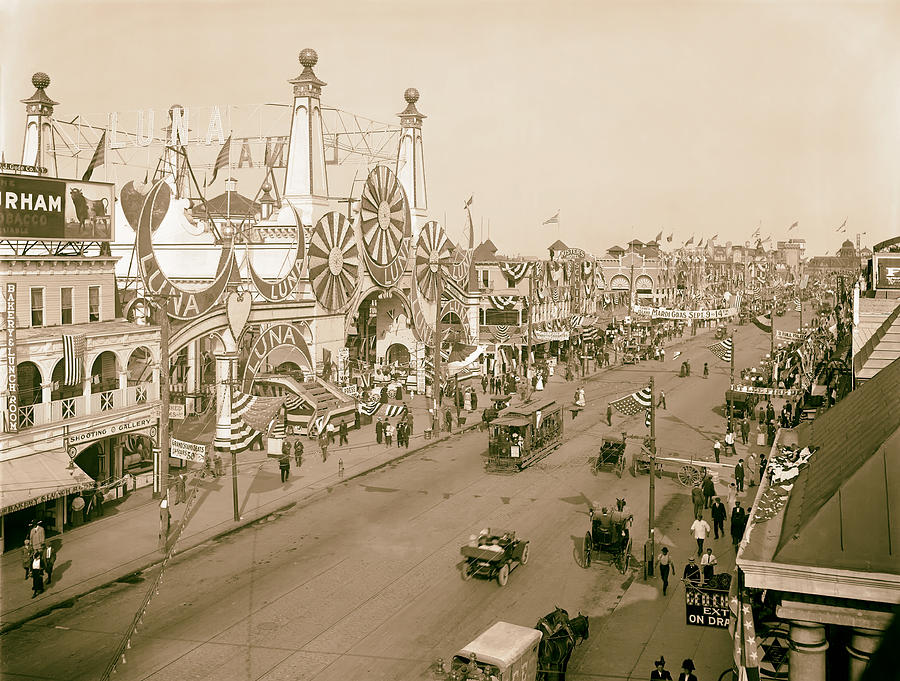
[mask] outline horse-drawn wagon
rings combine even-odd
[[[461,567],[463,580],[467,580],[474,576],[496,579],[500,586],[506,586],[511,571],[520,565],[527,564],[529,556],[529,544],[527,540],[517,539],[514,531],[501,531],[493,533],[489,529],[461,547],[460,552],[465,559]]]
[[[627,570],[631,559],[632,541],[630,534],[630,527],[633,521],[633,514],[624,511],[624,500],[617,500],[618,510],[612,510],[607,507],[602,507],[597,513],[592,506],[589,512],[591,525],[584,538],[583,551],[583,567],[589,567],[593,559],[593,554],[605,553],[610,557],[610,561],[624,574]]]
[[[608,470],[614,472],[618,477],[622,476],[625,466],[627,444],[625,440],[621,438],[612,438],[604,437],[593,468],[595,474],[603,470]]]

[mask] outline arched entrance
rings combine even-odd
[[[386,360],[389,365],[408,365],[410,361],[410,351],[406,346],[400,343],[393,343],[388,349],[386,353]]]
[[[118,359],[114,353],[110,351],[103,351],[96,358],[93,363],[91,370],[91,393],[94,394],[102,393],[114,390],[118,388]]]
[[[42,394],[41,385],[42,381],[40,368],[33,362],[28,361],[18,364],[16,368],[18,392],[18,403],[19,407],[35,404],[42,402]]]

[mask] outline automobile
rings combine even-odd
[[[488,529],[461,547],[460,552],[465,559],[461,567],[463,580],[467,580],[474,576],[496,579],[500,586],[506,586],[511,571],[521,565],[527,564],[529,556],[529,541],[517,538],[515,531],[503,530],[492,532]]]

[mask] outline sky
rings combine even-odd
[[[454,240],[462,235],[463,203],[472,194],[476,239],[489,236],[504,254],[540,255],[555,238],[598,255],[612,245],[674,232],[673,247],[693,236],[743,243],[758,226],[763,236],[806,238],[808,256],[834,252],[846,237],[870,245],[900,233],[900,2],[608,2],[601,0],[514,2],[510,0],[292,2],[182,1],[178,2],[7,0],[0,4],[0,144],[8,162],[20,160],[24,125],[24,99],[32,94],[31,73],[48,72],[57,117],[154,108],[160,116],[174,101],[189,106],[288,102],[292,92],[286,81],[300,72],[296,54],[307,46],[319,52],[316,74],[324,81],[323,103],[394,125],[404,105],[403,92],[410,85],[420,90],[430,216],[445,223]],[[559,210],[560,227],[541,225]],[[350,188],[331,184],[332,194],[346,196]]]

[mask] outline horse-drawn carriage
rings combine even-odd
[[[520,565],[527,564],[529,556],[529,544],[527,540],[517,539],[514,531],[500,531],[493,534],[489,529],[482,532],[477,538],[473,537],[468,544],[462,546],[460,552],[465,559],[461,567],[463,580],[467,580],[474,576],[486,577],[488,579],[496,579],[500,586],[506,586],[511,571]]]
[[[591,525],[584,538],[583,551],[583,567],[589,567],[593,559],[593,553],[605,553],[610,557],[610,561],[624,574],[627,570],[631,559],[632,541],[630,534],[630,527],[633,521],[633,514],[624,511],[624,499],[619,499],[617,503],[617,510],[612,510],[603,506],[598,514],[592,506],[589,512]]]
[[[618,477],[622,476],[625,467],[626,451],[626,441],[621,438],[616,439],[604,437],[593,468],[594,474],[598,473],[602,470],[609,470],[616,473]]]

